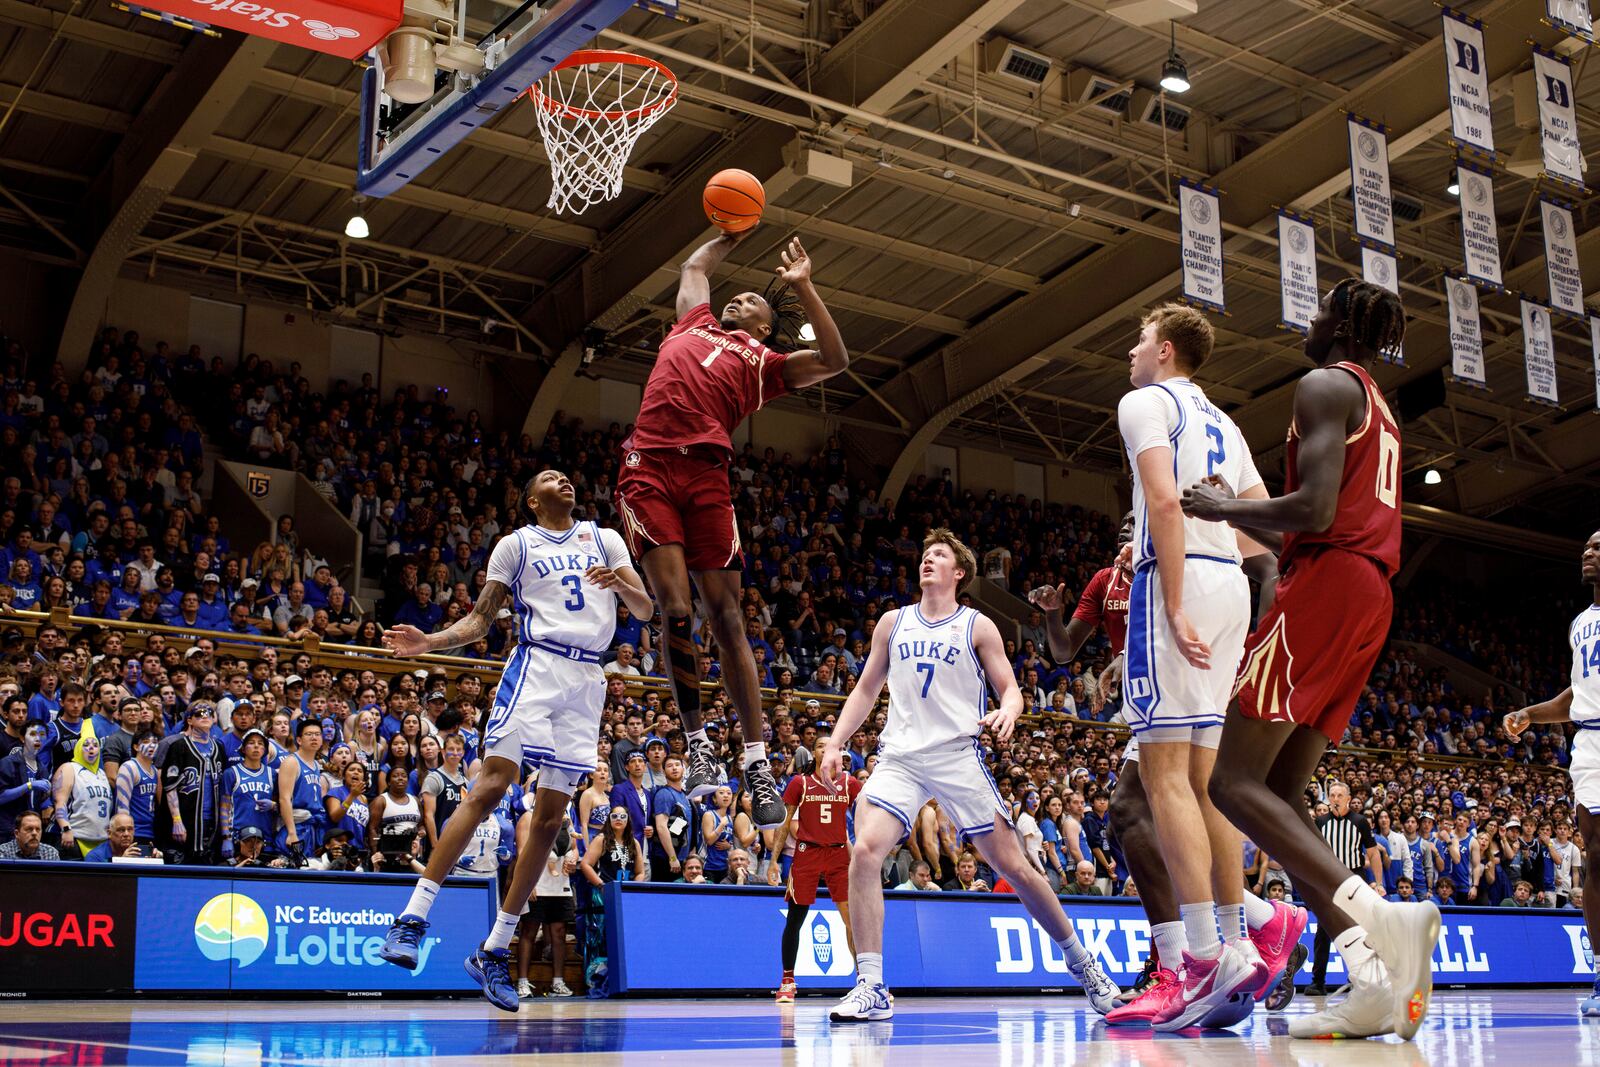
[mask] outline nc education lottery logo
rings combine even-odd
[[[236,960],[240,967],[248,966],[259,958],[267,946],[269,929],[265,913],[255,901],[241,894],[225,893],[213,897],[202,906],[195,919],[194,933],[196,944],[205,957],[214,961]]]
[[[195,943],[209,961],[232,961],[241,969],[259,961],[272,948],[266,962],[275,966],[352,967],[385,966],[378,953],[394,916],[367,907],[355,912],[314,905],[274,905],[270,921],[267,912],[251,897],[238,893],[225,893],[212,897],[197,912],[194,923]],[[419,946],[419,964],[412,976],[421,975],[433,950],[443,939],[437,936],[424,938]]]

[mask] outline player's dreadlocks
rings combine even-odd
[[[1394,356],[1399,354],[1405,331],[1405,314],[1400,298],[1388,290],[1363,280],[1348,277],[1338,283],[1333,290],[1333,306],[1343,317],[1334,335],[1383,356]]]
[[[782,352],[790,351],[798,344],[798,332],[804,321],[804,312],[800,300],[786,283],[774,279],[767,286],[762,295],[772,312],[771,332],[764,342],[769,347]]]

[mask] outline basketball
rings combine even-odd
[[[759,221],[765,205],[765,193],[761,182],[750,173],[737,169],[727,169],[717,173],[709,180],[703,195],[703,206],[709,220],[716,226],[728,233],[741,232],[755,226]]]

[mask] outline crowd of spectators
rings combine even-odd
[[[613,476],[624,424],[595,429],[558,415],[542,442],[490,430],[414,385],[381,397],[369,378],[319,394],[299,372],[250,355],[235,367],[108,330],[79,379],[28,380],[15,347],[1,384],[0,599],[8,609],[65,609],[71,624],[0,634],[0,856],[118,858],[334,869],[414,870],[477,772],[477,726],[492,687],[478,671],[399,663],[389,670],[331,669],[292,647],[216,643],[215,636],[308,636],[376,648],[382,626],[400,620],[433,631],[471,610],[494,540],[525,520],[517,493],[534,471],[555,465],[574,480],[583,514],[611,523]],[[1314,808],[1341,779],[1372,823],[1388,891],[1483,903],[1570,905],[1582,874],[1564,775],[1569,735],[1559,726],[1531,731],[1514,746],[1495,728],[1514,687],[1542,700],[1562,684],[1559,634],[1548,618],[1495,630],[1450,601],[1403,602],[1394,636],[1439,646],[1502,681],[1470,699],[1398,644],[1389,649],[1352,716],[1346,747],[1326,759],[1306,800]],[[947,525],[977,549],[985,577],[1019,596],[1044,583],[1078,591],[1113,555],[1117,520],[1085,509],[956,489],[948,475],[916,478],[896,500],[883,500],[833,440],[811,457],[745,446],[730,471],[744,533],[747,635],[772,698],[767,738],[779,784],[801,767],[854,684],[878,618],[918,597],[913,571],[925,528]],[[598,947],[594,886],[619,877],[763,884],[783,869],[770,832],[756,829],[737,772],[741,728],[719,691],[707,697],[708,732],[730,762],[729,787],[694,805],[680,789],[685,738],[667,686],[629,684],[663,676],[652,624],[620,608],[595,773],[573,803],[567,841],[540,892],[572,891],[587,919],[573,934],[586,954]],[[1110,652],[1098,637],[1072,663],[1052,663],[1041,618],[1028,614],[1009,648],[1029,715],[1009,745],[980,740],[1030,853],[1064,895],[1138,894],[1105,815],[1123,752],[1117,695],[1098,696]],[[269,543],[235,544],[198,494],[203,441],[184,401],[203,412],[211,439],[237,456],[300,468],[361,530],[384,596],[369,608],[358,603],[285,516]],[[1005,891],[930,804],[882,872],[888,888]],[[514,788],[476,836],[464,867],[489,874],[513,858],[529,780]],[[869,776],[885,712],[880,707],[848,746],[853,774]],[[163,787],[173,767],[199,767],[216,781],[184,808]],[[1264,895],[1294,892],[1281,867],[1252,849],[1247,879]],[[490,661],[506,656],[514,636],[508,619],[463,654]],[[372,808],[411,809],[418,811],[410,831],[379,837]],[[173,625],[190,636],[132,635],[106,622]],[[702,676],[715,686],[718,649],[702,627]],[[1477,757],[1450,766],[1429,757]]]

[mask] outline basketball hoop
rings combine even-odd
[[[664,65],[646,57],[619,51],[582,50],[574,52],[528,89],[551,166],[553,187],[547,205],[558,213],[569,210],[579,214],[594,203],[615,198],[622,190],[624,166],[637,140],[677,102],[677,77]]]

